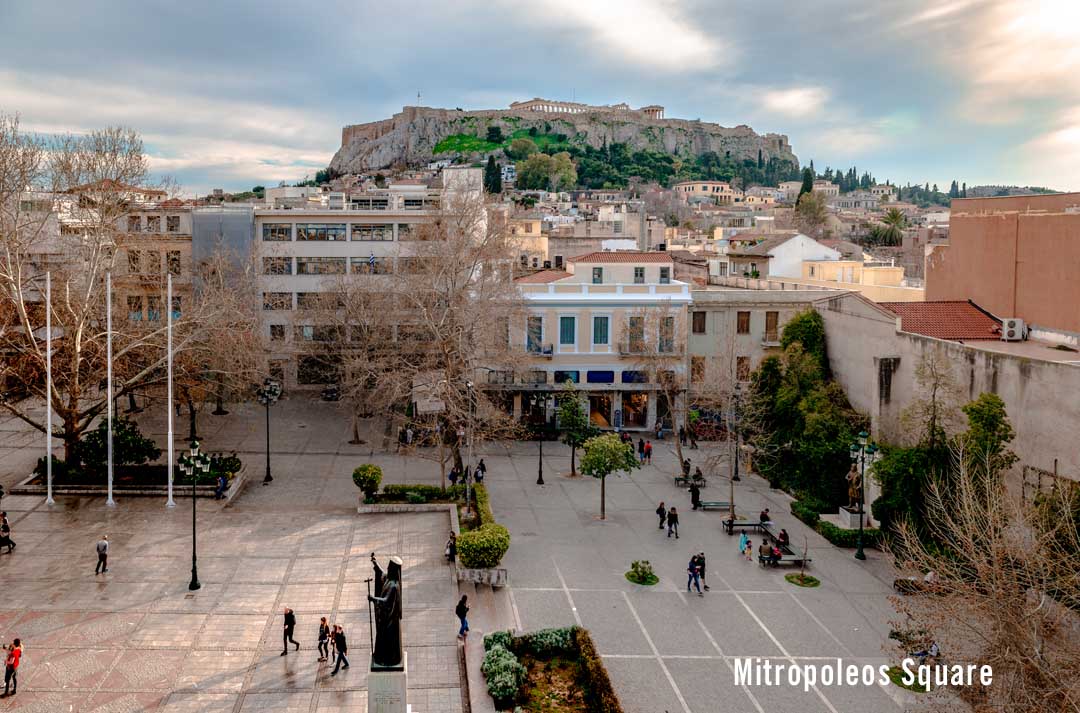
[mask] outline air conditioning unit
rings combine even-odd
[[[1023,320],[1018,318],[1007,318],[1002,320],[1001,341],[1020,341],[1024,339],[1025,333],[1025,326]]]

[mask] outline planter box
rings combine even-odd
[[[107,483],[75,484],[61,484],[54,481],[52,490],[54,495],[74,495],[100,497],[106,497],[108,492]],[[115,497],[167,497],[168,485],[118,486],[114,483],[113,493]],[[17,495],[45,495],[47,491],[47,484],[31,483],[39,476],[31,475],[16,485],[10,492]],[[238,472],[234,474],[224,494],[225,501],[230,502],[240,491],[245,484],[247,466],[245,462]],[[174,481],[173,492],[174,500],[179,500],[185,497],[191,498],[191,485],[181,485]],[[200,498],[213,498],[216,488],[216,483],[196,486],[196,496]]]
[[[457,578],[459,582],[470,582],[476,584],[484,584],[494,587],[500,587],[509,585],[509,577],[508,572],[505,568],[485,569],[471,569],[457,568]]]

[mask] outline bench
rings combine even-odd
[[[693,484],[697,484],[700,489],[706,487],[706,481],[703,479],[694,479],[690,477],[682,476],[674,476],[674,484],[680,487],[684,486],[687,487]]]
[[[733,535],[735,529],[745,530],[746,529],[756,529],[766,534],[771,536],[767,525],[758,521],[733,521],[726,518],[723,522],[723,526],[725,530],[729,535]]]
[[[801,555],[785,554],[780,557],[775,566],[790,564],[795,565],[809,564],[812,560],[810,557],[802,557]],[[760,566],[766,566],[769,562],[769,558],[759,555],[758,559]]]
[[[701,501],[699,504],[699,508],[703,510],[716,509],[730,509],[731,505],[729,501]]]

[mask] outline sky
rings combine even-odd
[[[298,180],[326,166],[340,143],[341,126],[386,118],[412,104],[465,109],[500,108],[534,96],[599,104],[664,105],[667,117],[694,119],[787,134],[801,162],[870,170],[881,181],[922,183],[1019,184],[1080,191],[1080,0],[909,0],[890,2],[825,0],[749,3],[738,0],[446,0],[399,3],[362,0],[322,0],[317,3],[235,0],[229,2],[137,0],[0,1],[0,112],[19,114],[24,129],[44,133],[84,132],[119,123],[141,131],[154,173],[175,177],[187,195]]]

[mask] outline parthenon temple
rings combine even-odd
[[[558,101],[538,98],[525,101],[511,103],[509,108],[513,110],[522,110],[549,113],[585,113],[608,112],[638,114],[655,119],[664,119],[664,107],[657,105],[651,105],[635,110],[625,103],[610,105],[594,106],[581,103]]]

